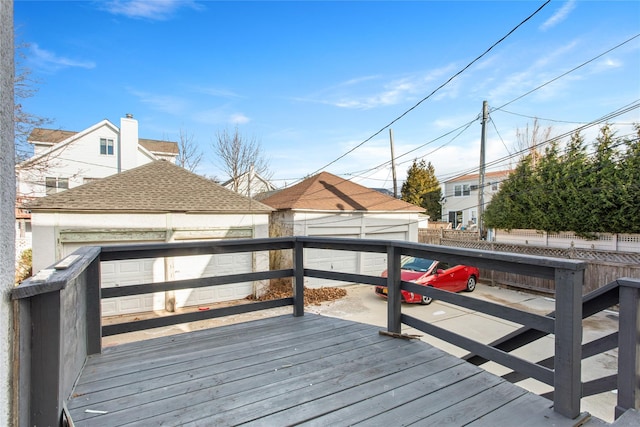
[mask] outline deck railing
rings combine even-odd
[[[26,281],[13,291],[18,331],[17,374],[15,384],[20,425],[50,425],[60,422],[66,401],[88,355],[101,352],[101,337],[282,306],[293,306],[293,316],[304,315],[303,292],[304,277],[310,277],[388,287],[387,329],[399,334],[403,323],[472,352],[468,359],[475,363],[492,360],[513,370],[515,375],[534,378],[553,387],[553,405],[555,411],[568,418],[579,416],[583,387],[593,390],[618,388],[617,416],[629,408],[639,409],[640,337],[640,279],[619,279],[585,302],[583,311],[582,289],[585,263],[577,261],[383,240],[292,237],[285,238],[128,245],[82,248],[66,259]],[[480,268],[554,279],[556,283],[556,311],[545,316],[539,315],[400,280],[400,259],[404,255],[443,260],[449,263],[473,265]],[[101,299],[140,294],[293,277],[293,297],[173,315],[112,325],[101,325],[100,305]],[[133,259],[186,256],[276,250],[293,250],[293,265],[291,269],[271,270],[240,274],[100,289],[100,262]],[[521,324],[521,329],[493,343],[486,345],[402,313],[400,290],[406,290]],[[305,268],[304,250],[310,248],[387,254],[387,278],[351,273]],[[620,303],[620,328],[616,337],[582,346],[582,318]],[[608,378],[596,384],[582,384],[581,379],[581,359],[613,347],[619,347],[618,375],[616,379]],[[548,334],[555,335],[555,355],[553,359],[534,363],[510,354],[511,350]]]

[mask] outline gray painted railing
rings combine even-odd
[[[303,294],[304,276],[388,287],[388,331],[399,333],[403,323],[470,351],[479,359],[493,360],[525,376],[535,378],[554,387],[554,410],[569,419],[579,416],[583,385],[581,379],[583,301],[581,297],[585,263],[577,261],[392,241],[301,237],[270,239],[244,239],[223,241],[132,245],[81,248],[73,254],[77,259],[69,266],[58,264],[26,281],[13,291],[19,327],[19,377],[16,382],[21,425],[60,425],[64,407],[87,356],[101,351],[101,337],[116,334],[270,308],[291,305],[295,316],[304,315]],[[555,279],[557,288],[555,314],[541,316],[460,295],[401,281],[400,260],[403,255],[437,259],[451,263],[468,264],[481,268]],[[106,326],[100,324],[100,299],[105,298],[285,277],[294,277],[294,297]],[[103,261],[260,251],[293,250],[293,268],[244,274],[100,289],[99,263]],[[620,302],[619,363],[617,416],[629,408],[639,408],[638,375],[639,371],[640,280],[620,279],[610,286],[616,291],[602,292],[590,303],[585,302],[585,311],[602,310]],[[400,293],[401,288],[524,325],[523,329],[496,343],[485,345],[402,313]],[[387,253],[388,278],[342,272],[304,268],[304,248]],[[551,363],[534,363],[509,354],[525,337],[548,335],[555,334],[555,356]]]

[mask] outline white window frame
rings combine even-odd
[[[69,189],[69,178],[53,177],[45,177],[45,195],[55,194],[63,191]],[[51,183],[52,185],[48,185]]]
[[[110,138],[100,138],[99,150],[101,156],[102,155],[113,156],[115,151],[115,149],[114,140]]]

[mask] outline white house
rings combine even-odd
[[[442,214],[442,221],[447,221],[451,223],[453,228],[462,227],[472,227],[477,225],[479,200],[479,174],[468,174],[444,182],[443,187]],[[483,191],[484,204],[485,206],[490,202],[493,195],[497,193],[500,187],[501,182],[507,179],[512,170],[505,170],[501,171],[485,172],[485,185]]]
[[[160,159],[174,162],[178,154],[178,146],[177,142],[142,139],[138,137],[138,122],[129,114],[121,119],[119,128],[108,120],[103,120],[80,132],[38,128],[34,129],[27,140],[34,146],[34,155],[16,166],[17,188],[17,204],[20,208],[28,200],[56,193]],[[28,214],[16,220],[17,249],[23,249],[31,246],[31,224]]]
[[[418,229],[424,209],[326,172],[323,172],[261,200],[265,204],[277,210],[271,214],[270,229],[270,237],[297,236],[312,236],[418,241]],[[316,249],[305,249],[305,268],[315,268],[362,274],[379,275],[386,267],[386,254]],[[309,278],[305,278],[305,284],[310,287],[329,286],[337,286],[338,282]],[[287,253],[283,253],[271,263],[277,268],[290,268],[291,259]]]
[[[259,194],[273,191],[277,189],[270,181],[264,178],[252,170],[240,175],[235,181],[237,182],[237,192],[248,197],[254,197]],[[233,178],[221,184],[222,186],[236,192]]]
[[[273,209],[261,203],[228,190],[213,182],[166,161],[156,161],[139,167],[59,193],[34,200],[31,205],[33,228],[33,261],[34,273],[53,264],[82,246],[134,243],[166,242],[238,238],[268,238],[269,215]],[[267,253],[239,253],[231,254],[106,262],[101,265],[102,286],[107,287],[128,284],[139,284],[268,270],[269,261]],[[260,292],[265,283],[244,283],[177,291],[173,293],[160,293],[110,299],[103,303],[103,315],[113,315],[209,304],[215,302],[238,299]]]

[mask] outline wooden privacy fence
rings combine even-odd
[[[419,234],[419,243],[425,243],[453,247],[503,252],[586,261],[585,280],[582,294],[586,294],[599,288],[604,284],[621,277],[640,278],[640,253],[612,251],[572,247],[563,248],[539,246],[533,246],[529,244],[504,243],[479,240],[478,232],[451,230],[432,230],[420,229]],[[485,281],[498,286],[506,286],[534,291],[543,293],[554,294],[556,290],[554,281],[542,278],[538,278],[493,270],[481,269],[481,280]]]

